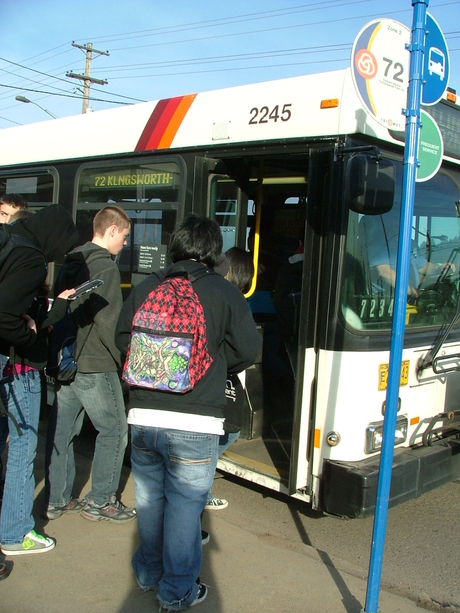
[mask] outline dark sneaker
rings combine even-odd
[[[219,510],[224,509],[228,507],[228,501],[224,499],[219,499],[214,497],[208,501],[207,502],[205,506],[205,509],[210,510]]]
[[[9,576],[9,572],[7,567],[6,564],[2,563],[0,563],[0,581],[7,578]]]
[[[136,517],[136,510],[124,505],[113,496],[110,501],[103,505],[97,505],[91,500],[86,500],[86,506],[81,512],[81,516],[91,521],[107,521],[115,523],[127,523],[133,521]]]
[[[52,550],[55,546],[55,542],[52,538],[46,537],[35,532],[35,530],[32,530],[25,535],[22,543],[10,545],[1,545],[1,551],[6,555],[10,556],[27,554],[42,553]]]
[[[210,540],[210,536],[208,532],[203,530],[201,530],[202,544],[203,545],[207,544]]]
[[[202,583],[198,584],[199,588],[198,593],[196,597],[192,603],[191,602],[190,607],[194,606],[199,604],[205,600],[208,594],[208,586]]]
[[[50,506],[44,510],[43,515],[48,519],[53,520],[59,518],[62,514],[67,513],[79,513],[85,508],[86,504],[86,500],[82,499],[72,499],[68,504],[61,506]]]

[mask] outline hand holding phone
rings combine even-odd
[[[86,293],[90,292],[98,287],[104,283],[102,279],[95,279],[86,282],[76,287],[75,288],[75,293],[68,298],[70,300],[74,300],[79,297]]]

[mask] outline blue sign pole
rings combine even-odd
[[[365,613],[377,613],[383,561],[383,557],[394,451],[394,447],[404,336],[411,247],[411,230],[414,205],[418,145],[420,122],[420,107],[422,86],[424,51],[426,28],[426,10],[429,0],[412,0],[414,9],[410,53],[408,107],[405,111],[406,119],[406,131],[402,196],[395,292],[395,296],[389,366],[381,455],[369,569],[365,609]]]

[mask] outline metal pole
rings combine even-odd
[[[84,93],[82,107],[82,114],[85,114],[87,111],[89,102],[90,80],[89,81],[91,67],[92,43],[87,43],[86,53],[85,72],[85,77],[89,77],[84,79]]]
[[[21,95],[18,95],[14,98],[18,101],[26,103],[30,103],[36,106],[46,113],[54,119],[58,118],[46,109],[37,103]]]
[[[365,613],[377,613],[380,587],[392,470],[397,413],[404,335],[411,246],[411,229],[414,204],[420,117],[420,108],[426,26],[426,9],[430,0],[412,0],[414,8],[410,55],[408,106],[406,112],[406,134],[404,160],[404,169],[396,277],[395,296],[395,305],[393,317],[388,379],[378,485],[365,608]]]

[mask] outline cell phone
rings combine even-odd
[[[95,289],[104,283],[104,281],[100,279],[95,279],[86,282],[80,285],[75,288],[75,293],[67,299],[74,300],[82,295],[91,291]]]

